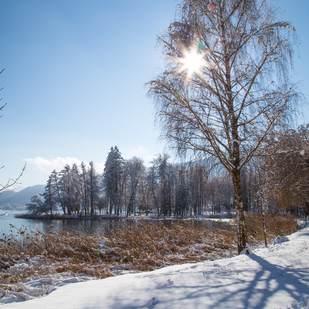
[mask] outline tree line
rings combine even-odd
[[[119,149],[115,145],[108,154],[103,173],[99,173],[95,170],[94,163],[90,162],[88,166],[83,161],[79,167],[75,163],[71,166],[67,165],[59,172],[53,170],[48,179],[44,192],[41,197],[35,195],[28,206],[29,211],[37,214],[41,213],[52,214],[56,210],[61,209],[64,214],[71,214],[90,215],[99,214],[122,215],[141,214],[163,216],[227,215],[235,212],[235,200],[232,176],[219,166],[217,162],[204,159],[175,164],[170,162],[168,154],[159,155],[153,159],[150,166],[146,167],[142,159],[135,157],[128,160],[124,160]],[[277,211],[283,209],[296,212],[300,215],[308,215],[309,193],[309,124],[296,130],[289,129],[279,134],[274,134],[269,137],[264,146],[247,166],[242,169],[241,176],[244,207],[245,211]]]

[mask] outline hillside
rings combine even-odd
[[[13,208],[17,208],[13,206],[21,205],[25,205],[30,202],[31,197],[34,195],[39,195],[43,193],[44,191],[45,186],[43,185],[36,185],[34,186],[28,187],[18,192],[11,191],[7,191],[1,192],[0,197],[0,209],[5,209],[9,207],[7,206],[12,206]]]

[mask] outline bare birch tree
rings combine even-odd
[[[289,79],[289,72],[293,51],[291,45],[291,36],[295,30],[288,22],[277,21],[276,13],[277,8],[272,7],[269,0],[214,0],[210,2],[203,0],[184,0],[180,6],[179,16],[157,40],[162,47],[166,62],[165,70],[154,79],[148,83],[149,93],[156,103],[157,118],[162,125],[163,136],[182,154],[192,151],[216,157],[231,175],[233,180],[237,213],[238,231],[238,253],[246,248],[247,241],[240,171],[247,164],[263,142],[266,136],[281,122],[297,96],[294,88]]]

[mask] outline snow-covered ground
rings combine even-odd
[[[18,300],[21,292],[9,292],[1,299],[2,303],[1,308],[9,309],[31,309],[35,308],[54,309],[83,309],[110,308],[114,309],[129,308],[163,309],[170,308],[180,309],[188,308],[309,308],[309,226],[287,237],[283,238],[267,248],[254,249],[251,255],[242,255],[231,258],[205,262],[172,266],[150,272],[129,274],[125,274],[100,280],[90,280],[86,277],[71,279],[64,276],[57,278],[41,279],[37,278],[26,285],[20,285],[23,294],[28,291],[28,295],[48,295],[21,302],[13,302],[4,304],[4,302]],[[74,279],[75,283],[66,284]]]

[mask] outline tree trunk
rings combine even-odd
[[[233,181],[235,192],[235,203],[237,214],[236,212],[237,220],[237,226],[238,250],[238,254],[246,247],[247,243],[247,235],[245,221],[244,208],[241,183],[240,172],[241,171],[237,170],[232,173]]]
[[[266,228],[265,215],[263,201],[261,203],[261,215],[262,219],[263,231],[265,246],[266,248],[267,246],[267,232]]]
[[[109,209],[109,213],[111,216],[113,208],[114,200],[110,199],[110,203],[109,206],[110,204]]]

